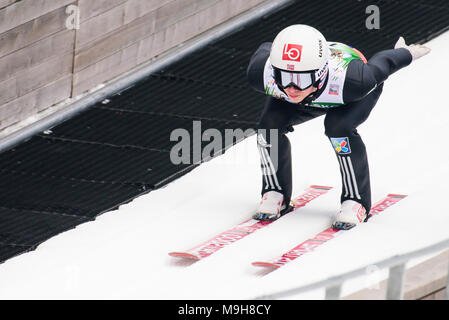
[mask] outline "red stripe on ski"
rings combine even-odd
[[[169,255],[174,257],[185,258],[196,260],[200,260],[209,256],[224,247],[237,241],[274,222],[275,221],[261,221],[250,218],[231,229],[223,232],[202,244],[186,251],[180,252],[170,252]],[[312,200],[328,192],[333,187],[329,187],[313,185],[307,188],[303,194],[292,200],[294,204],[294,210],[304,206]]]
[[[315,236],[303,242],[294,248],[280,256],[269,261],[263,261],[253,262],[252,265],[256,266],[276,269],[288,263],[309,252],[313,251],[320,246],[344,232],[344,230],[338,230],[331,227],[319,233]],[[393,194],[389,194],[384,198],[373,206],[370,211],[370,216],[375,216],[407,196],[403,195]]]

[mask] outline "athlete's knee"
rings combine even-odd
[[[355,133],[356,129],[353,121],[349,119],[344,117],[332,116],[328,115],[325,119],[324,123],[325,129],[325,134],[329,137],[338,137],[349,136]]]
[[[271,117],[263,117],[259,123],[257,127],[257,133],[262,135],[268,140],[273,136],[279,137],[284,135],[289,132],[293,132],[293,128],[290,126],[286,126],[288,127],[283,126],[282,122],[277,121]]]
[[[284,126],[286,124],[285,123],[284,119],[275,113],[274,112],[271,112],[263,114],[258,124],[258,129],[263,129],[267,130],[274,129],[278,129]]]

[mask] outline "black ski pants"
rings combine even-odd
[[[282,192],[289,204],[292,194],[292,168],[291,145],[286,134],[293,131],[293,126],[300,124],[320,116],[325,115],[324,123],[325,133],[329,139],[335,151],[340,168],[342,180],[342,187],[341,202],[348,199],[360,202],[369,213],[371,206],[371,197],[369,168],[366,149],[361,137],[357,131],[357,127],[367,119],[382,92],[383,83],[361,100],[349,103],[342,106],[326,109],[302,106],[271,97],[268,98],[258,126],[258,146],[261,158],[262,178],[262,194],[272,190]],[[307,156],[314,157],[309,152]]]

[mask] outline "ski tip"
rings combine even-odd
[[[311,184],[310,188],[318,189],[327,190],[331,190],[333,187],[326,186],[312,185]]]
[[[199,260],[201,259],[197,256],[196,255],[185,252],[170,252],[169,255],[173,257],[180,258],[190,259],[195,260]]]
[[[279,266],[273,263],[267,262],[253,262],[252,265],[258,267],[262,267],[274,269],[278,269],[279,267]]]

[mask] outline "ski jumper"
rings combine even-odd
[[[325,114],[325,133],[333,146],[340,167],[342,182],[341,202],[350,199],[361,203],[368,213],[371,207],[371,198],[369,168],[365,145],[356,128],[367,119],[382,92],[383,83],[391,74],[412,63],[412,57],[409,51],[405,48],[380,51],[367,61],[359,51],[344,44],[336,42],[329,42],[329,70],[327,78],[316,92],[298,104],[291,102],[288,97],[275,83],[270,58],[271,43],[263,43],[252,56],[247,71],[248,81],[255,90],[267,94],[268,96],[258,127],[258,148],[260,153],[262,173],[262,195],[269,191],[278,191],[285,196],[287,203],[290,202],[292,191],[292,169],[291,146],[286,134],[293,131],[293,126]]]

